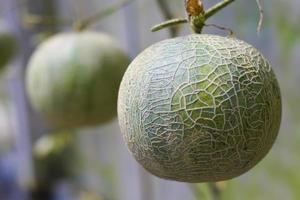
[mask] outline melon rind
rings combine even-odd
[[[151,46],[145,50],[131,63],[122,80],[119,92],[118,105],[118,114],[120,127],[125,141],[130,151],[138,162],[148,171],[161,178],[187,182],[213,182],[227,180],[238,176],[246,172],[257,164],[270,150],[278,134],[281,120],[281,97],[278,83],[269,63],[257,49],[243,41],[232,37],[224,37],[213,35],[194,34],[162,41]]]

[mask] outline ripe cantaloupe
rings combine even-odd
[[[122,80],[119,93],[118,104],[118,115],[121,130],[129,149],[138,162],[147,170],[158,177],[185,182],[215,182],[233,178],[246,172],[258,163],[268,153],[276,138],[279,130],[281,119],[281,97],[278,83],[269,63],[258,50],[245,42],[238,39],[213,35],[192,34],[187,36],[165,40],[151,46],[145,50],[131,63]]]

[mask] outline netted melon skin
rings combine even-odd
[[[255,48],[241,40],[213,35],[194,35],[165,40],[151,46],[144,51],[131,63],[122,80],[119,92],[118,107],[118,114],[120,126],[125,141],[136,160],[147,170],[158,177],[185,182],[213,182],[231,179],[244,173],[257,164],[270,150],[278,134],[281,118],[281,96],[277,80],[268,62]]]
[[[47,40],[38,47],[30,59],[26,73],[26,86],[29,99],[34,109],[44,117],[50,126],[59,129],[70,129],[88,126],[93,126],[108,122],[116,116],[117,112],[117,99],[119,86],[123,75],[130,61],[128,56],[122,50],[116,41],[109,36],[105,34],[93,32],[71,32],[56,35]]]

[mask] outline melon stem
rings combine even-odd
[[[204,15],[205,19],[206,20],[217,13],[218,12],[233,2],[235,0],[223,0],[223,1],[218,3],[212,7],[207,10]]]
[[[185,0],[186,6],[186,11],[188,15],[188,19],[184,18],[180,18],[169,20],[154,26],[151,29],[152,32],[155,32],[165,28],[167,28],[171,26],[174,26],[189,22],[191,26],[193,31],[200,34],[201,33],[207,19],[208,19],[227,6],[235,0],[222,0],[224,1],[218,3],[210,8],[206,11],[204,11],[202,1],[194,0]]]
[[[156,25],[151,28],[151,31],[154,32],[159,31],[159,30],[173,26],[180,25],[178,24],[188,23],[188,19],[184,18],[178,18],[174,19],[168,20],[162,23]]]

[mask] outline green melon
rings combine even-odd
[[[1,69],[6,65],[7,65],[14,55],[16,51],[16,42],[15,38],[11,32],[5,24],[5,23],[0,21],[0,69]]]
[[[238,39],[213,35],[194,35],[165,40],[151,46],[141,53],[130,65],[122,80],[119,92],[118,107],[118,114],[121,131],[130,150],[138,162],[147,170],[158,177],[185,182],[213,182],[231,179],[244,173],[253,167],[268,153],[276,138],[279,130],[281,119],[281,98],[278,83],[269,63],[258,51],[250,45]]]
[[[75,176],[77,169],[77,164],[76,145],[76,141],[72,132],[57,132],[48,134],[41,137],[34,143],[33,150],[33,161],[35,173],[35,183],[32,192],[35,197],[44,193],[50,193],[54,186],[60,181],[69,179]],[[41,197],[35,199],[47,199]]]
[[[110,37],[104,34],[91,32],[80,32],[76,33],[63,33],[52,37],[40,45],[31,57],[26,74],[27,92],[32,105],[52,126],[59,128],[75,128],[83,126],[90,126],[95,125],[109,121],[116,116],[118,88],[123,75],[129,63],[129,59],[114,40]]]

